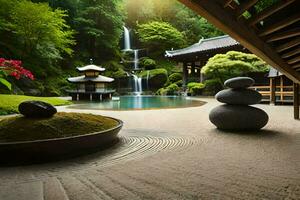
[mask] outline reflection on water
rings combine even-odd
[[[110,110],[119,110],[142,109],[152,109],[165,108],[188,107],[199,106],[203,105],[203,102],[195,100],[187,99],[185,97],[169,96],[121,96],[119,100],[120,101],[112,101],[114,100],[99,102],[73,102],[76,103],[72,105],[67,108],[82,109],[89,109]]]

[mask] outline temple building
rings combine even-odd
[[[176,50],[166,51],[165,53],[165,57],[176,62],[181,64],[183,68],[183,87],[186,87],[187,82],[189,77],[198,78],[200,82],[204,82],[204,78],[200,72],[202,67],[205,65],[209,58],[213,57],[214,55],[219,54],[225,53],[229,51],[233,51],[250,52],[241,45],[241,44],[229,36],[224,34],[224,36],[214,37],[212,38],[202,39],[197,43],[185,48]]]
[[[189,79],[195,80],[199,82],[204,82],[205,78],[201,73],[201,68],[207,63],[208,59],[212,57],[217,54],[223,54],[229,51],[238,51],[247,53],[251,53],[248,49],[244,48],[241,44],[228,35],[214,37],[212,38],[202,39],[198,42],[186,48],[168,51],[165,52],[165,57],[176,62],[182,66],[183,80],[183,86],[185,89]],[[262,94],[263,98],[263,102],[268,102],[271,104],[276,104],[293,103],[293,82],[283,74],[277,70],[271,67],[269,73],[250,73],[249,76],[255,80],[256,84],[252,88],[256,90]]]
[[[86,66],[77,68],[77,72],[81,73],[81,76],[75,77],[71,77],[67,79],[70,83],[72,83],[76,84],[76,89],[74,90],[68,90],[67,92],[72,96],[72,100],[96,100],[101,101],[105,99],[112,99],[112,94],[116,91],[109,88],[109,83],[113,82],[115,80],[112,78],[106,77],[101,75],[102,72],[105,71],[105,68],[99,67],[95,65],[88,65]]]

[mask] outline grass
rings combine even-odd
[[[9,114],[18,113],[18,105],[22,102],[28,100],[37,100],[44,101],[51,104],[56,106],[61,105],[66,105],[71,104],[71,102],[66,100],[61,99],[56,97],[38,97],[19,95],[7,95],[1,94],[0,97],[0,115],[4,115]]]
[[[28,141],[40,140],[42,139],[61,138],[70,136],[81,135],[97,132],[109,129],[114,127],[119,124],[117,121],[110,118],[105,117],[97,115],[76,113],[56,113],[53,117],[49,118],[39,119],[28,118],[21,116],[16,116],[5,118],[0,121],[0,141],[3,142]]]

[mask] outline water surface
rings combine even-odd
[[[76,102],[72,105],[67,108],[80,109],[104,110],[133,110],[150,109],[173,108],[191,107],[200,106],[204,104],[204,102],[197,100],[190,99],[190,98],[174,96],[122,96],[117,100],[112,100],[100,102],[91,102],[87,101],[83,102],[82,101]]]

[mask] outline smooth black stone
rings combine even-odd
[[[55,107],[48,103],[41,101],[25,101],[21,103],[18,108],[20,113],[26,117],[31,118],[48,118],[54,115],[57,111]]]
[[[233,88],[246,88],[252,86],[255,82],[252,78],[248,77],[234,77],[236,78],[232,78],[225,81],[224,84],[226,87]]]
[[[262,98],[262,95],[258,92],[254,90],[250,89],[226,89],[217,93],[215,97],[219,102],[230,104],[239,105],[251,105],[256,104],[260,102]]]
[[[258,130],[265,126],[266,125],[268,121],[268,117],[267,113],[260,109],[254,107],[242,105],[220,105],[212,110],[209,115],[210,120],[217,128],[225,130],[240,131]]]

